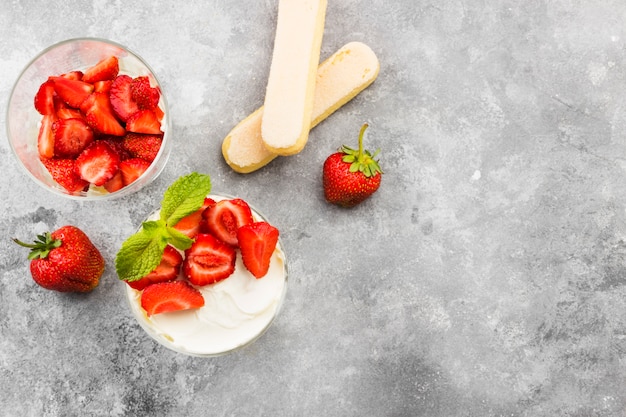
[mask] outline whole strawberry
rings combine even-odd
[[[84,232],[74,226],[64,226],[51,233],[47,231],[44,235],[39,235],[32,245],[13,239],[17,244],[32,249],[28,256],[31,274],[35,282],[44,288],[61,292],[89,292],[97,286],[100,278],[104,271],[105,263],[103,257]]]
[[[334,153],[327,158],[323,167],[323,187],[326,200],[331,203],[344,207],[352,207],[360,203],[372,195],[380,186],[382,172],[377,160],[374,160],[379,151],[378,149],[373,155],[368,151],[363,149],[363,135],[369,124],[365,123],[360,130],[359,139],[359,149],[355,150],[344,145],[339,152]]]

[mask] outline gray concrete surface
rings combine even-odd
[[[0,95],[6,100],[21,69],[42,49],[63,39],[86,36],[104,37],[126,45],[148,61],[160,78],[170,103],[175,142],[168,166],[155,182],[132,197],[101,203],[67,201],[42,190],[19,170],[5,139],[0,142],[1,248],[0,274],[0,416],[426,416],[577,417],[626,415],[626,75],[626,3],[619,0],[440,1],[330,0],[322,48],[323,58],[353,39],[369,44],[381,59],[381,75],[370,88],[313,130],[307,147],[297,156],[279,159],[254,174],[236,175],[222,160],[219,145],[230,129],[262,103],[271,56],[277,1],[97,1],[13,1],[0,9]],[[112,263],[121,243],[159,202],[163,192],[176,177],[194,171],[211,174],[215,190],[246,197],[280,228],[290,261],[290,284],[282,313],[273,326],[256,344],[231,355],[209,359],[187,357],[170,351],[151,341],[131,317]],[[63,295],[39,289],[30,278],[24,251],[9,241],[12,236],[27,237],[68,224],[78,225],[92,237],[108,263],[100,286],[90,295]],[[375,197],[353,210],[341,210],[323,202],[320,171],[324,158],[343,143],[355,141],[362,122],[369,121],[368,145],[382,148],[383,184]]]

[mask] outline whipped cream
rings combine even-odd
[[[187,354],[205,356],[222,354],[243,346],[257,339],[269,327],[280,308],[286,289],[287,271],[284,253],[279,242],[272,256],[268,273],[260,279],[255,278],[245,267],[238,249],[234,273],[226,279],[214,284],[197,287],[204,297],[205,305],[198,309],[156,314],[149,317],[141,306],[141,291],[136,290],[125,284],[127,297],[133,314],[145,331],[158,342],[175,351]],[[253,209],[253,215],[256,221],[264,220],[260,214]],[[227,197],[209,195],[217,202]],[[157,210],[148,220],[158,219],[159,212]]]

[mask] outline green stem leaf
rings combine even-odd
[[[23,242],[16,238],[12,239],[14,242],[23,247],[31,249],[28,256],[28,260],[41,259],[45,259],[49,254],[51,250],[59,247],[62,245],[62,241],[58,239],[53,239],[50,232],[45,232],[47,233],[41,235],[37,235],[36,240],[31,244]]]

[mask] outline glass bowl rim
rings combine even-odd
[[[289,263],[282,237],[279,234],[278,245],[283,253],[284,284],[278,300],[276,308],[271,318],[256,335],[242,343],[229,349],[219,352],[204,353],[198,352],[190,352],[179,349],[164,340],[166,338],[157,336],[151,329],[147,328],[145,323],[137,318],[135,314],[130,296],[132,289],[124,283],[124,297],[130,309],[131,316],[148,336],[155,342],[171,351],[193,357],[200,357],[207,358],[223,356],[243,349],[251,345],[263,336],[273,324],[281,312],[285,302],[289,278]],[[230,194],[212,190],[206,197],[219,197],[225,199],[243,198],[234,196]],[[246,199],[244,199],[248,204],[253,212],[259,216],[261,220],[269,222],[268,218]],[[143,222],[161,209],[157,207],[145,217]]]
[[[24,65],[12,86],[7,99],[5,109],[5,130],[10,149],[22,171],[32,180],[42,188],[58,196],[77,201],[100,201],[116,199],[132,195],[151,183],[160,175],[168,161],[171,150],[171,132],[172,126],[167,95],[161,82],[153,69],[144,58],[133,50],[115,41],[99,37],[75,37],[62,40],[46,47],[39,52]],[[50,186],[34,175],[28,168],[19,156],[11,137],[11,128],[10,115],[12,104],[19,82],[27,71],[36,62],[51,51],[66,45],[78,42],[98,42],[120,48],[135,58],[150,72],[161,92],[165,115],[165,122],[162,145],[157,155],[146,172],[131,184],[113,193],[109,193],[85,195],[68,193],[59,188]]]

